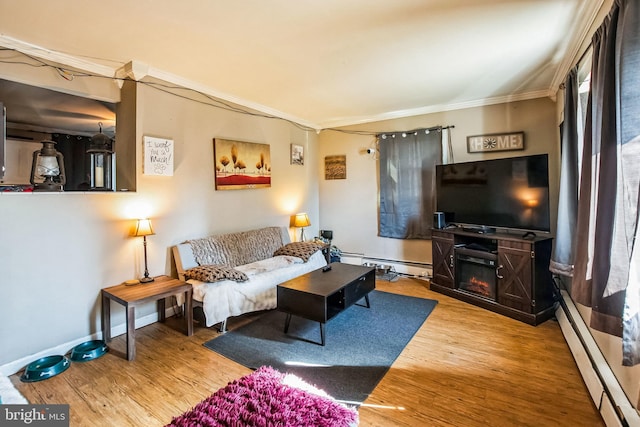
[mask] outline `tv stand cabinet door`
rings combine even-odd
[[[533,294],[532,277],[532,266],[534,255],[530,244],[517,242],[508,242],[500,241],[498,249],[498,267],[497,271],[498,279],[498,303],[504,306],[510,307],[525,313],[535,313],[535,302]]]
[[[454,288],[454,283],[455,272],[454,267],[455,263],[454,258],[454,236],[450,233],[433,231],[432,238],[432,253],[433,273],[432,282],[443,287]]]

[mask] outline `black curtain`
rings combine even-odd
[[[576,65],[569,73],[565,82],[564,119],[562,125],[561,165],[560,188],[558,207],[556,235],[550,269],[553,273],[564,276],[572,276],[574,260],[574,240],[577,216],[579,167],[579,160],[578,149],[580,142],[579,138],[578,89],[578,69]]]
[[[441,129],[433,130],[422,129],[417,131],[378,135],[380,170],[379,236],[404,239],[430,239],[433,225],[433,213],[435,209],[435,165],[441,162],[442,156]]]
[[[64,157],[66,180],[64,191],[87,191],[90,187],[90,157],[86,152],[89,146],[91,138],[82,136],[63,134],[52,134],[52,140],[56,142],[56,148]]]

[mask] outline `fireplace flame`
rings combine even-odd
[[[491,297],[490,288],[490,284],[487,282],[479,279],[474,276],[470,278],[469,283],[468,290],[479,294],[487,297]]]

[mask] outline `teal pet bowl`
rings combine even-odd
[[[78,345],[72,349],[70,357],[72,361],[76,362],[80,362],[89,361],[100,357],[105,354],[108,350],[106,343],[102,340],[93,340],[82,343]]]
[[[26,382],[32,382],[44,380],[60,374],[69,368],[70,362],[66,356],[58,355],[54,355],[41,358],[27,365],[23,374],[21,377],[21,381]]]

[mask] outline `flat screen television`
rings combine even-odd
[[[436,188],[437,210],[445,213],[446,223],[463,227],[467,227],[480,232],[488,232],[497,229],[531,232],[550,232],[548,154],[526,156],[458,163],[436,166]]]

